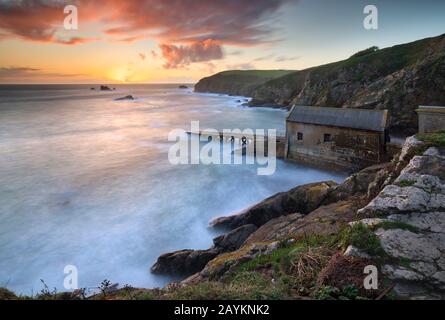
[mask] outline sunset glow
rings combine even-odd
[[[128,83],[151,82],[194,82],[203,77],[227,69],[301,69],[346,58],[358,50],[374,45],[382,46],[393,44],[396,34],[400,43],[423,37],[436,35],[443,31],[444,22],[439,15],[441,4],[436,2],[436,10],[431,5],[427,12],[413,11],[407,0],[404,6],[382,1],[380,7],[391,13],[381,17],[381,28],[374,32],[368,32],[361,27],[364,1],[341,0],[335,4],[309,0],[209,1],[204,0],[184,1],[132,0],[128,1],[108,0],[82,1],[38,1],[0,1],[0,83],[94,83],[107,82]],[[78,11],[78,30],[68,30],[64,29],[64,6],[74,4]],[[423,20],[422,27],[412,26],[407,22]],[[399,31],[401,23],[407,26],[402,36]],[[345,41],[355,45],[342,46]],[[333,23],[334,27],[330,29],[328,21]],[[393,22],[403,16],[403,21]],[[311,37],[306,33],[311,29]]]

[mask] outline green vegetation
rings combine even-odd
[[[420,230],[416,227],[406,223],[398,221],[384,221],[371,228],[374,230],[378,230],[376,229],[382,228],[386,230],[395,229],[400,229],[410,231],[414,233],[418,233],[419,231]]]
[[[365,56],[378,51],[379,49],[379,47],[375,46],[373,46],[369,48],[358,52],[351,56],[351,58]]]
[[[359,290],[353,285],[347,285],[340,289],[335,287],[327,286],[322,286],[316,291],[315,296],[318,300],[331,300],[335,299],[352,300],[360,298],[364,299],[362,298],[364,297],[359,297]]]
[[[228,70],[230,71],[225,71],[218,74],[221,77],[230,77],[234,76],[241,77],[247,77],[264,78],[271,79],[280,77],[296,71],[288,70]]]
[[[293,242],[282,241],[281,247],[269,254],[258,256],[251,260],[242,263],[221,281],[213,281],[201,282],[166,292],[163,298],[172,299],[292,299],[296,297],[311,295],[315,290],[317,277],[322,269],[326,266],[332,255],[338,248],[340,235],[329,235],[325,236],[314,235],[300,238]]]
[[[342,242],[343,246],[350,244],[359,249],[371,255],[380,257],[384,255],[384,251],[381,246],[380,241],[373,231],[365,225],[361,223],[358,223],[353,226],[344,232]]]
[[[420,134],[416,136],[418,140],[428,143],[434,146],[445,147],[445,129],[434,133]]]
[[[403,267],[408,269],[409,267],[410,269],[410,265],[412,261],[410,259],[404,258],[400,258],[398,262],[399,265]]]
[[[361,64],[372,66],[380,72],[372,76],[369,80],[373,80],[374,77],[386,76],[402,68],[416,63],[421,58],[426,55],[426,51],[431,43],[440,39],[441,37],[437,38],[432,38],[424,39],[410,43],[382,49],[375,47],[368,48],[353,55],[349,59],[295,72],[277,79],[268,81],[265,85],[269,87],[277,87],[281,85],[285,82],[290,86],[298,87],[294,80],[302,80],[296,76],[299,73],[306,73],[310,70],[314,78],[321,78],[328,79],[335,78],[336,74],[345,68],[353,68]],[[356,75],[361,79],[365,76],[361,73]]]
[[[18,298],[14,293],[9,290],[5,288],[0,288],[0,300],[16,300]]]
[[[281,282],[273,282],[271,278],[256,272],[239,272],[231,280],[226,283],[212,281],[199,283],[194,285],[182,287],[167,293],[168,299],[188,300],[221,299],[225,300],[229,299],[268,300],[287,299],[291,298],[287,293],[285,288]]]
[[[346,81],[353,82],[368,83],[387,76],[397,71],[410,66],[414,66],[420,61],[431,55],[430,48],[439,47],[444,35],[437,37],[424,39],[410,43],[404,44],[382,49],[374,47],[363,50],[344,60],[293,72],[258,84],[255,88],[250,88],[249,93],[253,96],[254,100],[284,104],[292,104],[296,93],[300,93],[307,84],[309,77],[314,89],[320,88],[319,94],[324,97],[329,94],[331,88],[329,83],[335,83],[340,74],[347,77]],[[343,103],[342,99],[337,99],[325,103],[332,107],[341,107]],[[438,73],[431,71],[434,76]]]
[[[233,95],[250,96],[255,88],[270,80],[279,78],[295,71],[281,70],[232,70],[218,73],[209,77],[200,80],[195,86],[195,90],[198,92],[207,92],[231,94]]]
[[[415,181],[411,180],[403,180],[399,182],[399,186],[401,187],[405,187],[412,186],[415,184]]]
[[[329,286],[322,286],[316,291],[315,296],[317,299],[322,300],[330,300],[334,299],[339,296],[340,290],[337,288]]]
[[[344,286],[342,289],[342,295],[349,299],[355,299],[359,295],[359,291],[357,287],[355,285],[351,284],[351,285]]]

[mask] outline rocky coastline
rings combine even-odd
[[[213,219],[211,227],[222,228],[230,231],[224,235],[214,239],[214,244],[209,250],[183,250],[162,255],[151,269],[155,272],[165,274],[179,273],[190,276],[175,286],[184,287],[212,281],[224,282],[238,272],[239,268],[250,261],[269,255],[306,237],[321,237],[335,235],[360,226],[376,241],[378,251],[360,246],[360,241],[346,242],[341,250],[337,249],[318,276],[318,286],[329,284],[329,279],[346,282],[334,273],[339,271],[338,264],[378,264],[383,278],[391,284],[391,292],[399,297],[416,299],[445,297],[445,267],[444,263],[445,241],[445,148],[432,146],[411,136],[405,143],[401,152],[389,163],[372,166],[352,175],[340,185],[329,181],[300,186],[269,198],[236,215]],[[363,284],[351,279],[358,286],[358,290],[363,292]]]
[[[195,86],[195,91],[228,94],[251,97],[250,107],[271,106],[290,108],[294,105],[305,105],[327,107],[360,108],[381,110],[386,109],[390,111],[391,130],[414,134],[417,130],[417,116],[415,111],[419,105],[443,105],[445,101],[444,87],[445,83],[445,34],[383,49],[364,50],[344,60],[298,71],[278,71],[274,74],[270,71],[255,70],[243,71],[226,71],[200,80]]]
[[[211,227],[225,229],[226,233],[214,239],[212,247],[206,250],[196,250],[186,249],[161,255],[151,269],[153,273],[180,276],[185,280],[171,283],[164,288],[149,289],[126,287],[103,292],[87,298],[80,292],[39,295],[39,299],[192,299],[445,299],[445,132],[441,132],[439,140],[430,141],[426,135],[408,138],[400,151],[391,162],[372,166],[353,174],[340,184],[328,181],[299,186],[286,192],[279,193],[233,216],[216,218],[211,223]],[[364,289],[364,267],[372,265],[378,269],[378,288]],[[0,296],[12,299],[19,298],[6,289],[0,289]]]

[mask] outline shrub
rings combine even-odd
[[[335,299],[339,296],[340,292],[341,291],[337,288],[329,286],[322,286],[316,291],[315,296],[315,298],[321,300],[330,300]]]
[[[353,226],[345,231],[343,235],[342,244],[344,248],[348,245],[352,245],[357,248],[373,256],[383,256],[385,253],[381,246],[380,241],[370,228],[365,225],[361,223],[358,223]]]
[[[424,142],[429,143],[435,146],[445,147],[445,130],[442,130],[434,133],[419,134],[416,136],[418,140],[420,140]]]
[[[5,288],[0,288],[0,300],[15,300],[19,298],[11,291]]]

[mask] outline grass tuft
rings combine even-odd
[[[384,230],[397,229],[406,230],[414,233],[418,233],[419,231],[420,230],[416,227],[412,225],[403,222],[397,221],[389,221],[387,220],[380,223],[379,223],[372,228],[374,230],[378,230],[376,229],[383,228]]]
[[[445,147],[445,129],[434,133],[431,133],[419,134],[416,136],[418,140],[428,143],[432,144],[434,146]]]
[[[362,223],[358,223],[350,228],[345,230],[343,234],[343,238],[341,242],[343,247],[347,247],[348,245],[352,245],[357,248],[373,256],[384,256],[385,252],[381,246],[380,241],[377,237],[372,230]]]
[[[413,186],[416,182],[417,181],[409,180],[402,180],[399,182],[399,186],[402,187],[406,187]]]

